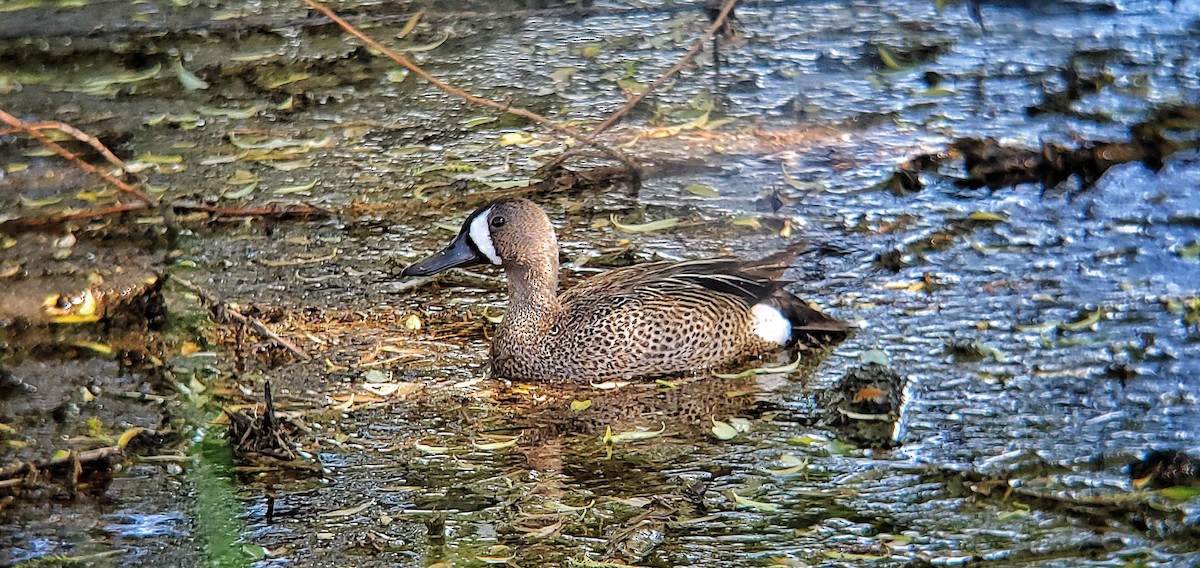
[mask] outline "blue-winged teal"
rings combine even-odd
[[[814,310],[782,287],[787,283],[779,280],[795,254],[791,251],[748,262],[726,257],[678,262],[654,262],[611,270],[558,294],[559,250],[553,226],[541,207],[526,199],[504,199],[481,206],[467,218],[456,238],[447,248],[404,269],[403,276],[428,276],[453,267],[489,262],[502,267],[508,279],[509,307],[494,337],[491,356],[496,376],[527,380],[608,380],[680,373],[721,365],[743,357],[776,351],[804,332],[837,333],[847,329],[842,323]]]

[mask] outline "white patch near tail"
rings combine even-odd
[[[489,223],[488,218],[491,210],[490,208],[478,214],[470,223],[468,232],[468,236],[482,254],[484,254],[493,264],[498,265],[502,264],[500,259],[496,253],[494,245],[490,235]]]
[[[751,310],[752,314],[752,331],[763,340],[785,346],[791,338],[792,324],[776,307],[764,303],[754,304]]]

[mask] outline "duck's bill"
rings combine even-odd
[[[418,276],[429,276],[452,268],[472,265],[487,262],[487,258],[475,248],[464,234],[460,234],[450,246],[431,256],[415,263],[406,268],[402,273],[403,277]]]

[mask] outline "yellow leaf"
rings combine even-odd
[[[493,122],[497,121],[499,119],[494,116],[478,116],[466,120],[462,122],[462,126],[469,129]]]
[[[221,194],[223,197],[229,199],[240,199],[248,196],[258,187],[258,181],[253,181],[242,188],[238,190]]]
[[[64,314],[66,315],[52,316],[48,318],[52,323],[70,324],[83,323],[89,323],[98,321],[102,318],[98,314],[86,315]]]
[[[237,119],[243,119],[250,118],[268,107],[265,103],[260,105],[256,105],[246,109],[230,108],[219,108],[203,106],[197,109],[198,114],[205,116],[222,116]]]
[[[11,0],[0,3],[0,13],[14,12],[40,6],[42,4],[42,0]]]
[[[730,495],[735,503],[742,506],[766,512],[774,512],[779,510],[779,506],[775,504],[758,501],[753,500],[739,496],[735,491],[730,490]]]
[[[438,47],[448,40],[450,36],[449,32],[446,32],[441,38],[431,43],[407,47],[393,48],[397,51],[408,53],[430,51]]]
[[[660,436],[665,433],[666,427],[664,422],[659,430],[655,431],[651,430],[639,429],[627,432],[613,434],[610,427],[606,427],[606,432],[603,438],[603,442],[608,445],[612,445],[627,441],[633,441],[654,438]]]
[[[528,144],[534,140],[532,135],[522,132],[505,133],[499,138],[499,146],[506,146],[523,145]]]
[[[183,156],[179,155],[160,155],[149,153],[144,153],[137,156],[134,160],[140,162],[144,162],[158,164],[177,164],[183,162]]]
[[[731,224],[755,229],[761,229],[762,227],[761,223],[755,217],[746,217],[736,217],[731,220]]]
[[[1002,223],[1008,221],[1008,215],[1002,212],[998,213],[994,212],[979,211],[975,211],[968,216],[968,219],[972,221],[994,223]]]
[[[275,189],[271,192],[277,195],[281,195],[304,192],[312,189],[316,184],[318,180],[315,180],[310,183],[306,184],[288,186]]]
[[[719,197],[719,192],[710,186],[703,184],[692,184],[685,186],[685,190],[694,195],[706,198],[715,198]]]
[[[610,220],[614,227],[623,232],[638,233],[647,233],[672,228],[678,224],[679,219],[673,217],[645,223],[641,224],[623,224],[617,221],[615,215],[610,215]]]
[[[427,454],[442,454],[447,453],[450,451],[449,447],[443,446],[437,446],[427,445],[420,442],[417,442],[412,446],[417,450]]]
[[[711,429],[714,436],[720,440],[729,440],[737,436],[738,433],[736,429],[728,423],[711,418],[711,420],[713,425]]]
[[[132,427],[123,432],[119,438],[117,445],[122,448],[126,448],[132,440],[142,433],[146,431],[146,429],[141,427]]]
[[[62,196],[55,196],[39,199],[31,199],[19,194],[18,196],[21,203],[24,207],[36,209],[51,205],[57,204],[63,201]]]
[[[184,89],[190,91],[207,89],[210,85],[191,72],[184,68],[180,59],[177,58],[172,61],[172,66],[178,78]]]
[[[504,313],[502,312],[498,315],[492,315],[489,313],[490,311],[488,306],[484,306],[483,313],[484,318],[490,323],[494,324],[498,324],[502,323],[504,317]]]
[[[409,18],[409,19],[396,36],[398,39],[402,39],[408,35],[414,30],[425,13],[425,10],[419,10]]]
[[[111,346],[103,343],[91,341],[77,341],[72,343],[73,346],[90,350],[101,355],[106,355],[104,356],[112,355],[114,351]]]
[[[124,71],[113,75],[91,78],[77,85],[64,89],[73,92],[80,92],[88,94],[104,94],[110,92],[117,92],[113,85],[135,83],[155,77],[161,70],[161,64],[156,64],[145,71],[137,72]]]
[[[472,442],[472,446],[479,450],[488,451],[493,451],[507,448],[515,446],[518,443],[520,435],[510,437],[510,439],[493,442],[484,443]]]
[[[889,68],[889,69],[898,70],[902,68],[900,64],[898,63],[889,50],[881,46],[877,47],[881,59],[885,66]]]
[[[252,62],[272,58],[277,56],[277,50],[271,49],[258,52],[251,52],[236,54],[229,57],[230,61],[239,62]]]
[[[947,96],[957,94],[957,92],[952,89],[941,87],[933,87],[916,93],[917,96]]]
[[[793,372],[798,368],[802,358],[801,354],[797,354],[796,360],[789,364],[784,366],[772,367],[761,367],[749,369],[735,374],[712,373],[718,378],[731,379],[738,379],[753,375],[768,374],[789,374]]]
[[[276,80],[267,84],[266,87],[272,89],[293,83],[299,82],[310,78],[310,74],[301,72],[302,73],[295,73]]]

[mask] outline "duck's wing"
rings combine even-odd
[[[691,300],[701,303],[735,301],[747,307],[764,302],[778,308],[792,323],[795,331],[845,331],[845,324],[810,307],[801,299],[783,289],[790,281],[782,279],[784,273],[791,265],[796,254],[802,250],[807,243],[798,243],[783,251],[758,260],[746,261],[731,257],[720,257],[677,262],[671,261],[647,263],[613,270],[589,279],[563,293],[559,300],[565,305],[577,300],[587,303],[612,300],[629,299],[675,302]]]
[[[638,281],[630,283],[632,288],[661,293],[666,296],[698,294],[710,296],[714,294],[731,297],[750,307],[767,299],[789,282],[778,279],[787,267],[768,270],[758,264],[748,263],[729,256],[716,258],[670,263],[645,273]]]
[[[781,279],[794,257],[807,243],[800,243],[782,251],[759,260],[747,261],[727,256],[695,260],[652,262],[612,270],[588,279],[563,293],[559,299],[564,303],[587,296],[656,292],[666,295],[677,293],[700,293],[725,295],[735,298],[749,306],[763,301],[790,282]]]

